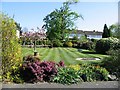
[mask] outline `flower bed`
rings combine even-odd
[[[106,69],[99,66],[87,65],[72,65],[66,66],[63,61],[61,61],[58,63],[56,63],[52,61],[43,61],[41,62],[38,58],[30,56],[28,56],[25,60],[25,61],[21,67],[15,72],[12,75],[13,78],[13,82],[20,83],[24,83],[24,82],[28,83],[45,82],[52,82],[64,84],[74,84],[80,82],[84,82],[88,81],[86,82],[93,81],[107,81],[108,79],[109,72]]]

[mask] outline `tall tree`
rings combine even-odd
[[[61,40],[65,39],[66,35],[64,34],[67,34],[69,30],[73,30],[75,27],[74,21],[78,19],[80,16],[82,19],[82,16],[77,14],[77,13],[70,10],[70,5],[74,3],[77,3],[77,1],[73,0],[72,1],[66,2],[64,2],[62,7],[60,9],[56,9],[45,17],[43,20],[45,23],[45,29],[47,29],[47,38],[52,41],[52,40],[59,39],[57,40]]]
[[[109,30],[106,24],[105,23],[103,31],[102,38],[107,38],[111,36],[111,33],[110,28]]]

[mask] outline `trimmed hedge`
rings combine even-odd
[[[105,54],[111,49],[116,49],[120,47],[119,44],[119,39],[111,37],[109,38],[103,38],[99,40],[96,42],[95,51],[98,53]]]

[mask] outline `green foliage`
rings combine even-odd
[[[92,81],[107,81],[108,79],[109,72],[104,68],[100,67],[101,66],[86,65],[68,65],[70,66],[59,68],[58,69],[57,77],[56,75],[53,79],[54,82],[64,84],[72,84],[77,83],[81,81],[89,81],[87,82]]]
[[[94,48],[93,45],[94,43],[90,41],[85,41],[87,42],[79,42],[78,44],[78,48],[84,49],[91,50]]]
[[[77,41],[79,40],[77,35],[76,35],[71,39]]]
[[[115,48],[117,49],[119,46],[119,39],[111,37],[109,38],[104,38],[97,41],[95,49],[97,53],[101,53],[104,54],[108,52],[106,51],[108,51],[112,48],[116,49]],[[116,47],[113,47],[114,46]]]
[[[12,77],[10,77],[12,82],[17,83],[24,83],[24,81],[22,77],[21,76],[21,70],[20,72],[21,68],[22,63],[20,66],[21,67],[14,67],[14,68],[11,73],[10,76]]]
[[[4,74],[3,79],[10,79],[9,76],[11,72],[14,68],[12,67],[15,67],[19,65],[22,59],[21,58],[21,48],[19,44],[18,43],[18,39],[16,35],[16,31],[17,29],[15,23],[15,21],[11,18],[6,15],[2,14],[0,14],[0,17],[2,17],[2,27],[1,25],[2,33],[2,62],[3,76]]]
[[[53,47],[62,47],[63,45],[63,44],[59,39],[55,39],[53,40],[52,41]]]
[[[68,41],[70,42],[66,42],[67,47],[72,47],[73,46],[72,42]]]
[[[66,34],[68,34],[71,29],[72,31],[74,27],[75,29],[74,25],[74,21],[79,17],[82,17],[75,12],[71,11],[69,6],[74,2],[65,2],[64,4],[63,2],[63,6],[59,9],[56,9],[45,17],[43,20],[45,23],[45,27],[47,30],[47,38],[52,41],[53,40],[55,39],[62,40],[66,39]]]
[[[87,37],[84,35],[83,35],[79,38],[79,42],[84,42],[88,41]]]
[[[86,65],[82,65],[80,68],[79,72],[78,70],[79,74],[84,81],[99,81],[106,80],[104,81],[108,80],[108,77],[109,73],[106,69],[99,66]]]
[[[102,33],[102,38],[107,38],[111,36],[111,30],[109,29],[108,28],[106,24],[104,26],[103,35]]]
[[[112,74],[116,73],[116,76],[119,77],[120,77],[120,47],[119,49],[113,50],[111,50],[109,51],[110,57],[104,58],[101,63],[101,66],[104,67]]]
[[[54,82],[64,84],[69,84],[67,85],[77,83],[81,81],[82,81],[82,80],[79,75],[77,71],[72,68],[68,67],[61,67],[63,68],[58,68],[58,70],[57,77],[56,75],[53,79]]]
[[[118,24],[112,24],[109,28],[111,31],[113,37],[120,38],[120,25]]]
[[[21,35],[22,32],[21,28],[22,28],[19,23],[15,22],[15,24],[18,31],[19,29]]]

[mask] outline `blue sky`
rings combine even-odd
[[[76,22],[76,26],[77,26],[79,30],[92,30],[103,31],[103,27],[105,23],[109,26],[110,25],[115,23],[118,22],[118,2],[80,2],[80,3],[70,6],[71,10],[75,11],[79,14],[81,14],[84,18],[84,20],[80,19],[79,18]],[[12,17],[14,15],[15,15],[14,19],[19,23],[20,23],[22,27],[27,27],[29,29],[38,27],[42,27],[43,23],[44,25],[43,19],[45,16],[51,12],[56,8],[60,8],[62,4],[62,2],[2,2],[2,11],[6,13],[7,14]]]

